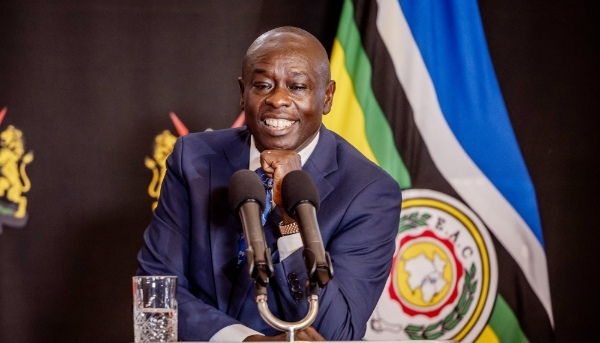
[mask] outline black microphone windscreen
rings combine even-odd
[[[253,171],[247,169],[243,169],[234,173],[231,178],[229,184],[229,205],[235,212],[243,202],[252,199],[259,203],[262,211],[265,207],[266,193],[263,184],[258,175]]]
[[[285,175],[282,184],[282,198],[284,206],[287,212],[291,214],[300,201],[310,201],[318,212],[320,201],[318,191],[310,175],[306,172],[302,170],[294,170]]]

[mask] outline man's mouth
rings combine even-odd
[[[264,120],[264,123],[268,126],[275,129],[284,129],[289,127],[295,123],[295,121],[292,121],[284,119],[273,119],[269,118]]]

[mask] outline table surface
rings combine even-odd
[[[379,343],[412,343],[416,342],[423,343],[459,343],[458,341],[450,340],[417,340],[419,341],[413,340],[403,340],[391,341],[387,340],[389,341],[370,341],[367,342]],[[330,343],[343,343],[354,342],[352,341],[327,341]],[[188,343],[216,343],[214,342],[189,342],[185,341]],[[293,341],[299,343],[308,342],[310,341]],[[217,342],[220,343],[240,343],[238,342]],[[366,343],[367,341],[353,341],[357,342]],[[289,343],[286,341],[279,341],[282,343]],[[275,342],[271,342],[269,343],[273,343]]]

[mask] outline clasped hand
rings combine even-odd
[[[265,175],[273,178],[273,201],[279,208],[282,214],[284,224],[288,224],[294,221],[285,210],[283,205],[281,192],[282,182],[285,175],[292,171],[302,169],[301,159],[299,154],[291,150],[265,150],[261,152],[260,159],[261,166]]]

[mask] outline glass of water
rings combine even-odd
[[[178,318],[176,292],[177,276],[134,276],[132,279],[133,293],[133,307],[134,343],[157,342],[177,342],[178,336]]]

